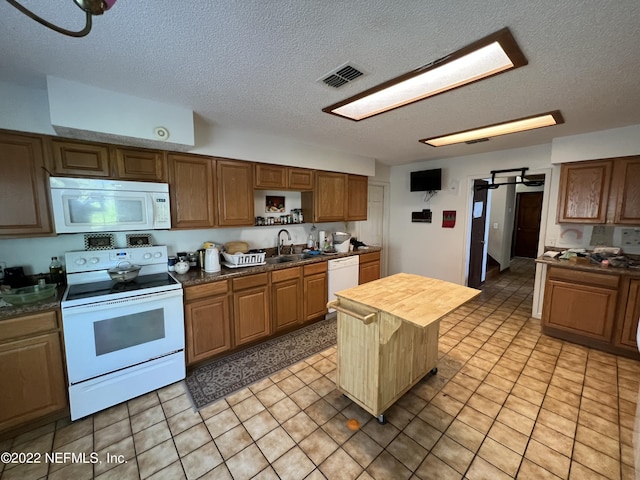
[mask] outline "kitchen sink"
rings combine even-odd
[[[266,258],[265,260],[267,264],[275,264],[291,262],[303,260],[309,258],[313,258],[313,256],[305,253],[301,253],[295,254],[282,255],[271,257]]]

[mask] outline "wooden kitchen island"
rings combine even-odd
[[[338,366],[336,380],[337,388],[348,397],[377,418],[380,423],[386,423],[384,412],[429,372],[437,373],[439,324],[442,317],[480,293],[478,290],[439,280],[411,274],[400,273],[335,293],[338,299],[328,305],[338,311],[337,332]]]

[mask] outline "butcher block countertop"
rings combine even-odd
[[[425,327],[440,319],[448,313],[479,294],[480,290],[475,289],[440,280],[407,273],[399,273],[355,287],[337,292],[338,299],[343,299],[390,314],[405,321],[410,322],[420,327]]]

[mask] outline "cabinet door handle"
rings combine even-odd
[[[372,323],[375,319],[377,315],[377,311],[363,316],[357,313],[351,311],[339,305],[339,300],[335,300],[328,303],[327,306],[328,308],[332,308],[340,312],[358,319],[362,321],[366,325]]]

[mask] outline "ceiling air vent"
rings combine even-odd
[[[489,138],[480,138],[482,139],[477,139],[471,140],[464,142],[469,145],[470,145],[483,142],[486,142],[490,140]]]
[[[346,64],[339,67],[335,70],[322,77],[321,81],[327,85],[334,88],[338,88],[350,82],[363,75],[363,72],[351,65]]]

